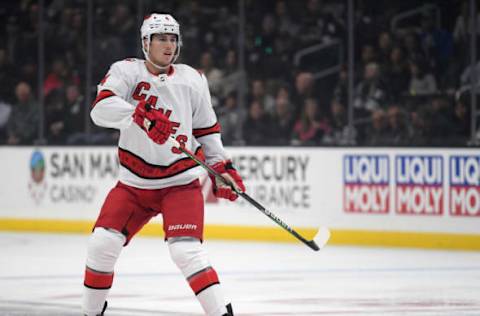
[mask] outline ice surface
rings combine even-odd
[[[227,295],[232,301],[236,316],[328,315],[343,316],[369,315],[462,316],[480,315],[480,253],[474,252],[344,247],[327,246],[318,253],[301,244],[280,244],[220,241],[206,241],[205,245]],[[81,298],[87,235],[73,235],[11,233],[0,233],[0,315],[68,316],[80,314],[79,302]],[[184,279],[170,260],[165,243],[159,238],[135,238],[123,251],[116,268],[116,277],[109,298],[108,316],[139,315],[175,316],[202,315],[202,311]]]

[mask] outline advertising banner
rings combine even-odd
[[[1,170],[2,178],[0,194],[0,217],[37,218],[84,219],[93,219],[101,207],[104,198],[110,189],[116,182],[118,171],[118,163],[116,150],[110,147],[50,147],[38,148],[24,147],[20,148],[8,147],[0,149],[2,159]]]
[[[350,229],[415,232],[431,232],[473,234],[480,234],[480,149],[474,149],[322,148],[250,148],[228,148],[238,170],[243,177],[249,194],[291,226],[308,228],[323,225],[335,229]],[[2,180],[0,194],[0,218],[53,219],[91,220],[95,219],[107,194],[117,181],[118,165],[116,147],[0,147],[2,162],[0,169]],[[210,182],[206,176],[201,178],[206,205],[206,224],[250,226],[277,226],[271,220],[240,198],[234,203],[214,198]]]

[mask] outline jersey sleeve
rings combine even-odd
[[[205,154],[207,164],[211,165],[217,162],[229,159],[229,157],[223,146],[221,139],[221,128],[215,113],[211,102],[211,98],[206,77],[202,73],[199,92],[200,95],[197,100],[193,113],[192,127],[193,129],[193,135],[202,146]]]
[[[90,114],[93,121],[96,125],[109,128],[124,129],[130,126],[133,120],[132,116],[135,106],[126,101],[130,91],[129,77],[124,69],[122,69],[122,61],[113,64],[106,75],[102,80],[97,87],[97,96],[92,105],[92,109]]]

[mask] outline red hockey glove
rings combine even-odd
[[[219,162],[211,166],[215,171],[219,173],[231,184],[238,190],[242,192],[246,190],[241,177],[233,166],[231,160],[226,160],[228,161]],[[225,184],[221,179],[217,178],[210,174],[209,175],[213,185],[213,191],[215,196],[219,198],[223,198],[228,199],[232,201],[236,200],[238,197],[237,193],[233,190],[229,184]]]
[[[136,124],[140,126],[155,143],[161,144],[165,143],[171,134],[172,122],[160,111],[152,107],[146,102],[143,99],[137,106],[133,115],[133,119]]]

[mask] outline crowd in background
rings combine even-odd
[[[347,124],[348,91],[346,1],[308,0],[297,1],[277,0],[259,1],[245,0],[245,72],[238,68],[239,7],[237,1],[153,1],[143,0],[144,11],[169,12],[180,22],[184,45],[178,62],[188,64],[203,71],[209,82],[213,105],[221,125],[224,143],[228,145],[296,145],[307,146],[338,145],[397,146],[466,146],[471,137],[471,118],[469,88],[471,71],[468,45],[470,39],[468,1],[430,1],[439,11],[431,10],[392,30],[391,19],[401,12],[420,6],[417,1],[400,0],[381,2],[355,1],[355,58],[353,102],[355,120],[352,129]],[[87,117],[90,105],[85,102],[86,91],[95,94],[95,87],[114,61],[134,56],[141,58],[137,4],[133,1],[94,1],[92,87],[86,87],[86,0],[59,0],[45,1],[45,75],[43,86],[38,87],[38,1],[10,1],[0,9],[0,36],[3,40],[0,44],[0,143],[11,145],[35,144],[38,140],[39,125],[43,123],[46,144],[115,144],[119,132],[94,127]],[[294,62],[297,52],[315,45],[338,42],[344,48],[338,72],[318,78],[319,69],[338,63],[338,52],[332,49],[321,55],[313,54],[299,63]],[[40,123],[39,92],[44,94],[44,120]],[[246,82],[245,95],[238,96],[242,82]],[[476,32],[480,36],[480,16],[478,14]],[[480,77],[480,61],[473,71]],[[437,12],[441,18],[437,24]]]

